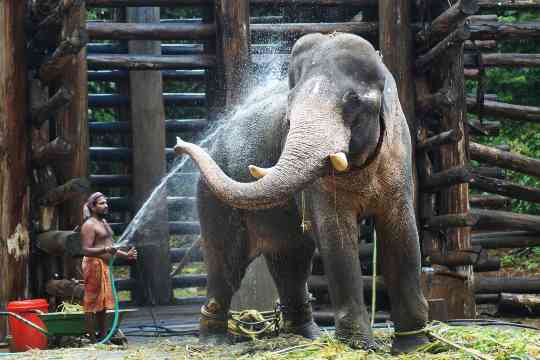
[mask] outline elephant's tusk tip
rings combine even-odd
[[[259,179],[267,175],[268,174],[268,170],[264,168],[261,168],[253,165],[249,165],[248,168],[251,175],[255,178]]]
[[[181,155],[183,152],[183,148],[184,142],[181,138],[177,136],[176,138],[177,142],[175,146],[174,147],[174,151],[177,155]]]
[[[341,152],[333,154],[330,155],[330,160],[335,170],[339,172],[342,172],[348,169],[348,161],[345,153]]]

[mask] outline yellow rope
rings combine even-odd
[[[277,313],[273,311],[264,312],[260,312],[256,310],[244,310],[242,311],[230,311],[231,317],[228,322],[228,331],[234,335],[249,337],[250,339],[254,339],[258,337],[266,337],[277,333],[279,326],[279,317]]]

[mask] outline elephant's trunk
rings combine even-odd
[[[255,182],[245,183],[238,182],[228,177],[203,149],[195,145],[180,141],[175,148],[176,153],[186,153],[190,155],[200,169],[202,177],[210,188],[220,199],[234,207],[249,209],[258,209],[275,207],[285,202],[295,193],[310,184],[318,177],[322,176],[328,168],[330,155],[342,151],[347,151],[350,136],[350,132],[345,131],[341,119],[335,111],[335,101],[331,101],[328,96],[325,98],[312,93],[293,104],[289,113],[290,127],[282,154],[276,165],[268,170],[264,176]]]

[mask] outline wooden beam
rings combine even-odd
[[[492,54],[480,54],[482,66],[487,67],[516,67],[520,68],[525,67],[540,67],[540,54],[533,54],[511,53],[494,53]]]
[[[343,32],[352,33],[368,37],[377,35],[378,29],[378,24],[371,22],[348,22],[344,23],[292,23],[270,24],[253,24],[250,26],[251,32],[260,35],[293,34],[299,36],[311,33],[323,33],[327,34],[335,32]]]
[[[477,173],[472,168],[473,179],[470,183],[470,186],[474,189],[505,196],[516,199],[533,202],[540,202],[540,189],[533,187],[526,186],[500,179],[496,179],[483,176]]]
[[[540,161],[534,158],[512,153],[507,151],[504,151],[477,143],[471,142],[469,144],[469,150],[471,159],[484,163],[512,170],[534,176],[540,177]]]
[[[438,43],[426,53],[423,55],[419,56],[415,62],[415,67],[417,72],[423,72],[427,71],[431,66],[432,68],[432,63],[445,54],[448,49],[458,43],[462,43],[463,42],[470,37],[470,33],[464,28],[462,27],[455,30],[442,40]]]
[[[203,44],[192,43],[194,44],[161,44],[161,55],[194,55],[203,53]],[[87,44],[87,52],[90,54],[128,54],[127,44],[120,42],[116,42],[114,43],[91,43]]]
[[[473,244],[482,246],[482,248],[487,249],[512,248],[520,248],[538,246],[540,245],[540,233],[535,233],[523,231],[504,231],[500,232],[479,233],[473,235]]]
[[[278,5],[285,6],[283,5],[302,6],[343,6],[366,7],[377,7],[379,0],[250,0],[250,4],[255,5],[267,5],[274,6]]]
[[[437,17],[433,21],[426,29],[419,31],[416,35],[416,41],[419,46],[424,49],[428,49],[434,44],[438,42],[449,34],[454,31],[458,23],[462,23],[467,17],[475,13],[478,9],[476,0],[459,0],[447,10]]]
[[[531,316],[540,315],[540,295],[534,294],[521,294],[501,293],[499,296],[498,309],[498,313],[527,316],[527,317]]]
[[[472,209],[471,212],[476,220],[474,227],[475,229],[492,231],[497,230],[520,230],[534,232],[540,232],[540,216],[521,214],[504,211],[479,209]]]
[[[162,78],[159,71],[129,72],[129,86],[131,118],[133,183],[134,210],[140,210],[166,173],[165,140],[165,115]],[[152,218],[145,223],[145,232],[136,233],[133,240],[140,252],[140,256],[137,262],[138,275],[143,281],[133,294],[134,301],[143,304],[169,304],[172,296],[170,273],[169,244],[169,228],[164,220],[168,219],[168,210],[166,200],[166,192],[162,191],[151,200]],[[152,28],[159,25],[160,11],[158,7],[127,8],[127,20],[135,28]],[[155,57],[159,56],[161,45],[159,41],[147,41],[133,40],[128,43],[129,53]],[[214,26],[201,25],[207,29],[191,27],[192,32],[214,31]],[[191,26],[182,24],[168,24],[165,26]],[[165,27],[157,27],[157,31],[167,31]],[[147,297],[150,292],[152,298]]]
[[[124,23],[102,22],[100,23],[88,23],[87,27],[89,38],[97,40],[204,40],[216,35],[216,29],[214,24],[205,23],[201,24],[175,24],[147,23]]]
[[[42,126],[44,122],[48,120],[53,116],[59,111],[68,105],[71,101],[73,96],[73,92],[68,89],[62,86],[48,101],[36,108],[31,110],[32,122],[33,125],[38,128]]]
[[[540,0],[478,0],[478,3],[481,10],[508,10],[506,9],[515,10],[532,10],[540,8]]]
[[[438,111],[442,109],[446,109],[452,106],[456,100],[455,95],[451,93],[448,89],[440,89],[434,93],[428,93],[418,94],[416,101],[417,107],[419,111],[425,113],[430,113],[434,111],[432,110]]]
[[[494,178],[499,179],[506,179],[506,175],[505,170],[498,167],[492,167],[481,166],[477,167],[474,167],[475,172],[478,174],[482,176]]]
[[[67,65],[72,62],[78,53],[83,49],[87,42],[87,35],[83,28],[74,32],[71,37],[62,41],[58,47],[53,53],[39,68],[39,78],[44,81],[51,81],[63,74]]]
[[[0,306],[5,307],[8,301],[25,298],[29,291],[28,277],[30,246],[29,230],[30,226],[30,195],[27,179],[30,172],[29,165],[30,131],[27,120],[27,92],[28,74],[26,66],[27,61],[26,56],[25,19],[27,19],[26,2],[17,0],[7,0],[0,2],[0,69],[0,148],[0,195],[2,199],[0,205],[0,264]],[[6,318],[0,319],[0,340],[6,335]]]
[[[462,135],[453,129],[446,131],[439,134],[426,139],[426,140],[418,143],[416,147],[416,151],[429,151],[435,147],[452,143],[454,143],[460,140]]]
[[[487,116],[492,116],[505,118],[511,120],[517,120],[538,123],[540,122],[540,107],[517,105],[494,101],[484,100],[483,114]],[[467,97],[467,111],[473,113],[478,113],[476,101],[475,97]]]
[[[89,7],[97,7],[102,8],[117,7],[121,8],[126,7],[146,7],[150,6],[161,7],[172,7],[195,6],[208,6],[213,4],[215,2],[212,0],[86,0],[86,5]]]
[[[90,181],[93,187],[97,186],[108,187],[126,187],[131,186],[132,182],[132,177],[129,175],[90,175]]]
[[[88,55],[87,58],[88,65],[90,69],[117,69],[140,70],[180,69],[181,68],[192,69],[209,68],[215,66],[215,56],[199,54],[197,55],[180,55],[176,56],[154,55],[111,54],[111,55],[104,54],[102,55]]]
[[[167,132],[176,132],[199,131],[207,128],[209,123],[206,119],[179,119],[177,120],[165,120],[165,128]],[[131,133],[131,127],[129,123],[123,121],[107,122],[109,123],[101,122],[94,122],[89,122],[89,129],[92,134],[120,133],[124,134]]]
[[[196,82],[200,82],[204,81],[206,70],[162,70],[161,73],[164,81],[168,80],[181,81]],[[124,70],[119,70],[105,71],[102,70],[98,71],[88,71],[88,81],[110,81],[115,82],[122,81],[128,78],[129,72]]]
[[[425,192],[436,192],[448,187],[460,184],[469,183],[473,178],[471,172],[468,167],[463,167],[459,166],[447,169],[434,174],[426,178],[422,179],[421,184],[421,190]]]
[[[58,137],[50,142],[34,150],[32,156],[32,161],[34,165],[39,167],[47,165],[55,161],[64,161],[71,158],[73,155],[73,149],[72,145],[68,143],[60,137]]]
[[[72,8],[81,7],[85,0],[61,0],[53,10],[41,21],[39,23],[37,27],[37,32],[51,26],[61,26],[63,21],[64,16],[66,16]]]
[[[165,93],[163,96],[163,101],[165,105],[173,105],[197,107],[206,105],[206,97],[205,93]],[[88,94],[88,107],[107,108],[126,106],[130,104],[130,97],[125,95],[109,94]]]
[[[457,228],[470,227],[476,224],[477,220],[472,214],[466,213],[462,213],[460,214],[450,214],[434,216],[425,219],[424,223],[424,227],[433,230],[443,230],[451,228]]]
[[[90,183],[87,179],[81,178],[75,178],[70,180],[64,184],[52,190],[45,194],[40,198],[39,203],[42,206],[55,206],[81,195],[87,195],[90,191]]]
[[[469,41],[465,41],[464,48],[466,50],[475,50],[473,51],[482,50],[493,50],[497,48],[497,42],[493,40],[479,41],[473,41],[467,40]]]
[[[511,198],[498,195],[480,195],[476,196],[471,196],[470,201],[470,206],[475,208],[498,209],[504,209],[508,210],[510,206],[511,202]]]
[[[477,276],[475,279],[475,292],[483,294],[511,293],[522,294],[536,294],[540,293],[540,278],[536,277],[497,277]]]
[[[536,39],[540,37],[540,22],[514,22],[510,23],[506,22],[497,22],[475,21],[468,25],[471,32],[471,40],[515,40]]]

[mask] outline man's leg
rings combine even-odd
[[[107,334],[106,331],[106,312],[105,310],[96,313],[97,324],[98,328],[98,336],[101,341]]]
[[[85,314],[86,320],[86,326],[90,339],[91,342],[94,343],[96,342],[96,317],[94,313],[90,312],[86,312]]]

